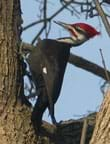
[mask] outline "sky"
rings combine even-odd
[[[66,70],[63,83],[62,89],[58,100],[55,106],[55,114],[57,121],[73,119],[75,119],[79,118],[88,114],[99,110],[100,106],[101,103],[103,99],[103,95],[100,89],[101,85],[103,84],[104,80],[99,77],[96,76],[91,73],[85,71],[72,65],[68,64]],[[102,49],[107,68],[109,69],[110,67],[109,59],[110,59],[109,55],[110,51],[109,44],[109,38],[105,30],[103,23],[102,23],[100,18],[96,18],[85,20],[84,14],[81,14],[80,19],[75,16],[71,16],[71,14],[66,10],[65,10],[60,14],[53,19],[57,21],[59,21],[59,20],[67,23],[84,22],[90,24],[96,28],[97,30],[101,32],[101,35],[89,40],[89,41],[80,46],[76,48],[76,47],[71,49],[71,53],[75,54],[84,58],[90,61],[100,65],[103,67],[102,60],[99,49]],[[34,0],[22,0],[21,3],[22,10],[23,14],[22,13],[23,21],[24,21],[23,26],[25,26],[32,22],[36,21],[38,20],[38,16],[40,13],[38,7],[38,3]],[[62,36],[62,37],[67,36],[69,35],[67,31],[66,31],[62,28],[52,22],[52,28],[50,32],[49,38],[55,39]],[[32,40],[40,28],[42,24],[35,26],[28,30],[23,32],[22,36],[22,40],[26,42],[31,43]],[[55,1],[57,2],[50,2],[48,6],[48,16],[51,16],[55,11],[59,9],[61,5],[58,2],[58,0]],[[50,121],[50,119],[48,115],[48,110],[44,115],[44,120]],[[45,38],[43,33],[41,37],[41,39]]]

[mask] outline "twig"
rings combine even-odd
[[[24,31],[28,29],[28,28],[32,28],[31,27],[44,22],[44,19],[41,19],[41,20],[33,22],[32,23],[28,25],[23,28],[22,27],[22,31]],[[47,21],[49,21],[48,17],[46,20]]]
[[[79,5],[88,5],[86,4],[91,5],[91,2],[85,3],[87,2],[79,2],[74,0],[73,3]]]
[[[88,19],[88,15],[89,9],[89,4],[88,6],[89,1],[88,0],[86,1],[87,5],[87,8],[86,19]]]
[[[80,144],[85,144],[87,131],[88,123],[87,117],[86,119],[85,117],[83,124],[82,132],[81,137]]]
[[[73,1],[68,2],[66,5],[65,5],[62,7],[57,11],[49,18],[43,19],[43,21],[46,21],[46,25],[47,25],[47,21],[50,21],[63,10]],[[45,25],[44,25],[36,36],[32,41],[32,44],[34,44],[37,38],[38,38],[45,28]]]
[[[108,81],[110,82],[110,78],[108,74],[105,62],[102,51],[102,49],[100,49],[101,59],[102,57],[102,63],[104,67],[105,73],[107,80]]]
[[[72,3],[72,0],[71,1],[67,3],[57,11],[49,18],[52,19],[55,17],[62,11],[69,5]]]
[[[47,22],[51,21],[51,20],[63,10],[73,1],[68,2],[66,5],[65,5],[62,7],[51,16],[52,17],[47,18],[45,14],[44,19],[40,20],[41,21],[34,22],[23,28],[23,31],[26,30],[31,27],[37,24],[44,22],[44,25],[35,37],[32,41],[31,44],[34,44],[36,40],[41,34],[45,29],[47,26]],[[50,26],[49,28],[49,31],[45,33],[47,34],[45,35],[47,35],[50,30]],[[46,10],[46,5],[45,7],[45,12]],[[45,0],[45,2],[46,2],[46,1]]]
[[[44,11],[43,9],[44,22],[45,34],[46,39],[48,35],[47,34],[47,0],[44,0]]]
[[[48,36],[51,29],[51,22],[50,20],[48,28],[47,34]]]
[[[48,23],[50,21],[55,17],[62,11],[71,3],[73,3],[71,2],[73,1],[69,2],[65,5],[63,6],[58,10],[51,16],[49,18],[38,20],[40,21],[36,21],[24,27],[22,30],[23,31],[27,30],[27,29],[40,23],[43,23],[45,19]]]
[[[45,26],[43,26],[39,32],[34,38],[31,43],[33,45],[39,37],[44,30],[45,28]]]
[[[110,4],[110,0],[103,0],[103,2],[106,2],[104,3]]]
[[[99,1],[98,0],[94,0],[96,7],[97,10],[103,22],[107,32],[110,38],[110,25],[104,12],[101,6],[100,5]]]

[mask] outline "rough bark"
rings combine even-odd
[[[21,84],[22,80],[22,73],[20,60],[19,53],[20,48],[19,47],[20,39],[21,27],[21,23],[22,21],[20,16],[21,14],[20,8],[20,4],[19,0],[0,0],[0,144],[27,144],[31,142],[31,144],[34,144],[36,139],[32,128],[30,124],[31,123],[30,118],[30,110],[25,107],[26,106],[21,106],[21,104],[17,102],[17,98],[23,93],[22,88],[23,88]]]
[[[110,142],[110,90],[108,90],[105,96],[104,100],[102,104],[99,112],[96,119],[96,124],[92,139],[91,140],[90,144],[109,144]]]

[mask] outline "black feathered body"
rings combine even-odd
[[[54,110],[54,104],[57,100],[60,94],[60,92],[62,85],[65,70],[69,56],[70,52],[70,48],[71,46],[72,45],[61,42],[59,42],[55,40],[47,39],[43,39],[45,40],[41,40],[37,45],[36,49],[35,49],[30,53],[28,61],[32,75],[34,81],[36,86],[36,88],[39,92],[38,99],[34,109],[33,115],[36,115],[36,117],[40,117],[38,119],[39,123],[40,122],[42,118],[43,113],[47,107],[50,109],[50,114],[52,118],[53,123],[55,123]],[[35,117],[33,118],[34,120],[35,118]]]

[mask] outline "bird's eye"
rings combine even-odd
[[[78,32],[85,33],[85,31],[81,28],[78,26],[75,27]]]
[[[74,27],[78,30],[82,30],[81,31],[83,30],[78,26]]]
[[[79,29],[79,26],[75,26],[76,29]]]

